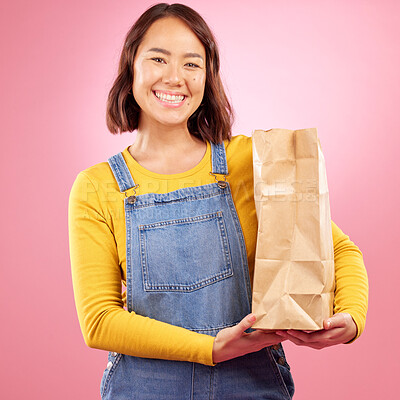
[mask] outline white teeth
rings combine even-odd
[[[178,103],[183,101],[185,96],[181,95],[175,95],[165,94],[157,91],[153,92],[155,93],[156,97],[163,101],[165,101],[173,103]]]

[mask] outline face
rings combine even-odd
[[[134,62],[134,76],[132,89],[136,101],[141,108],[139,124],[139,129],[145,127],[147,123],[160,126],[181,127],[187,130],[187,121],[200,105],[203,97],[206,77],[206,59],[205,50],[201,42],[188,26],[178,18],[167,17],[156,21],[150,26],[137,50]]]

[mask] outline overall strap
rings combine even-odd
[[[133,179],[128,168],[122,153],[119,153],[107,159],[116,180],[118,184],[120,191],[123,192],[135,186],[134,180]]]
[[[228,169],[227,165],[225,148],[224,143],[219,144],[215,144],[211,143],[212,159],[212,173],[215,174],[228,175]]]

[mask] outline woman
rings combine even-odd
[[[111,133],[138,130],[135,142],[119,154],[79,173],[71,191],[69,215],[71,260],[76,304],[83,335],[88,346],[109,351],[108,363],[101,382],[102,399],[290,399],[294,392],[294,385],[281,343],[288,339],[298,344],[318,348],[354,340],[363,331],[367,304],[367,280],[361,252],[336,225],[332,222],[337,286],[335,300],[335,315],[325,322],[325,330],[313,333],[289,332],[268,333],[250,329],[256,318],[251,313],[251,288],[257,227],[253,195],[251,139],[245,136],[231,137],[232,111],[220,81],[218,51],[212,34],[205,22],[194,10],[179,4],[158,4],[146,11],[128,32],[120,60],[119,73],[108,97],[107,123]],[[121,295],[121,281],[128,289]]]

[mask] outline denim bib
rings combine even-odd
[[[215,183],[194,187],[184,188],[161,194],[154,193],[140,194],[140,188],[135,184],[121,152],[112,157],[108,161],[121,192],[134,188],[135,195],[125,197],[127,307],[129,311],[197,332],[214,336],[222,329],[235,325],[246,315],[251,312],[251,292],[245,243],[243,234],[226,177],[228,171],[224,144],[211,144],[212,162],[212,173],[216,179]],[[141,358],[109,352],[109,361],[101,383],[101,399],[183,399],[290,399],[294,390],[289,368],[284,356],[282,346],[278,345],[210,367],[195,363]]]

